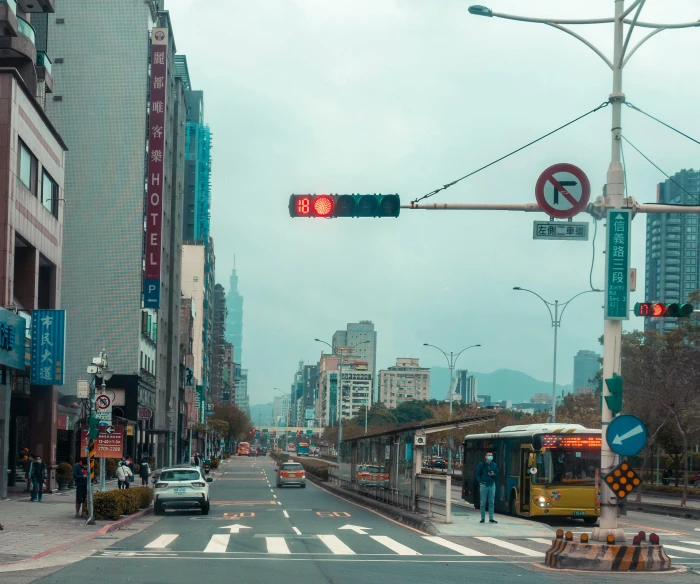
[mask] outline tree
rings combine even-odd
[[[216,403],[214,406],[214,414],[208,419],[212,421],[217,420],[224,421],[229,425],[225,437],[231,440],[240,441],[248,436],[253,427],[251,421],[245,412],[233,404]]]
[[[562,404],[557,408],[556,415],[556,421],[562,423],[580,424],[588,428],[601,428],[601,411],[600,407],[599,394],[595,393],[589,393],[587,394],[570,394],[565,397]]]

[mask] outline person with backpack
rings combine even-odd
[[[493,461],[493,452],[486,452],[485,461],[480,462],[476,469],[475,476],[476,482],[479,486],[480,490],[480,504],[481,518],[480,523],[485,523],[485,509],[488,502],[489,523],[498,523],[494,518],[494,512],[496,484],[499,473],[498,467]]]
[[[150,471],[148,461],[144,458],[139,468],[139,475],[142,481],[142,486],[148,486],[148,480],[150,475]]]
[[[41,502],[44,486],[44,482],[47,477],[47,469],[40,456],[36,456],[34,460],[30,465],[29,476],[32,482],[32,502]]]

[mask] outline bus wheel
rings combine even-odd
[[[597,523],[598,519],[597,517],[584,517],[583,520],[584,524],[589,525],[594,525]]]
[[[515,493],[512,493],[510,498],[509,505],[509,514],[513,516],[517,515],[516,510],[516,497]]]

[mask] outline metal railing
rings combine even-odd
[[[452,479],[450,475],[425,474],[421,473],[416,476],[416,505],[419,511],[423,511],[427,513],[429,517],[439,516],[444,518],[444,523],[451,523],[451,485]]]
[[[390,505],[411,511],[413,510],[413,503],[411,494],[403,493],[398,489],[380,486],[362,485],[352,481],[340,478],[336,475],[336,468],[329,467],[329,482],[342,488]]]

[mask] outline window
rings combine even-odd
[[[36,193],[37,159],[21,140],[19,143],[19,167],[18,172],[20,180],[34,195]]]
[[[52,215],[57,216],[58,212],[58,185],[50,176],[46,171],[43,171],[42,180],[42,203],[44,206]]]

